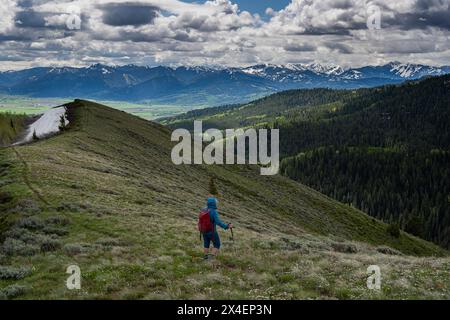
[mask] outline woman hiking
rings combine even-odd
[[[234,228],[232,224],[226,224],[221,221],[218,214],[217,209],[217,204],[218,202],[216,198],[211,195],[207,200],[207,207],[200,213],[199,222],[199,229],[203,237],[204,245],[204,259],[207,260],[211,258],[215,258],[221,246],[220,238],[217,229],[217,225],[226,230]],[[210,249],[211,241],[213,244],[213,249],[211,249],[211,255],[210,253]]]

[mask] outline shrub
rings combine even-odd
[[[49,238],[42,241],[42,242],[40,247],[42,252],[50,252],[55,251],[61,248],[62,246],[62,245],[61,241],[54,239]]]
[[[13,198],[11,194],[12,193],[6,192],[0,192],[0,204],[5,204],[11,202]]]
[[[14,284],[0,290],[0,299],[12,299],[17,297],[23,295],[29,291],[29,288],[25,286]]]
[[[424,223],[423,219],[417,216],[413,216],[407,223],[405,229],[405,231],[409,233],[418,237],[422,237],[423,239],[425,232]]]
[[[336,242],[332,244],[332,249],[333,247],[334,251],[344,253],[357,253],[358,251],[356,245],[349,243],[344,243]]]
[[[34,200],[30,199],[22,199],[20,200],[19,200],[15,208],[14,208],[10,211],[16,213],[21,213],[29,215],[33,215],[37,214],[41,212],[41,208],[39,206]]]
[[[307,247],[303,244],[296,240],[292,240],[288,238],[282,237],[281,240],[280,249],[287,250],[297,250],[302,253],[308,253],[309,251]]]
[[[6,237],[18,240],[20,240],[26,243],[34,243],[36,242],[36,238],[35,234],[31,232],[26,229],[20,228],[16,226],[11,229],[5,233]]]
[[[216,196],[219,194],[215,183],[215,179],[214,178],[210,178],[209,185],[209,192],[211,195]]]
[[[15,227],[5,233],[8,238],[5,242],[3,251],[9,255],[33,255],[39,251],[45,252],[54,251],[62,247],[62,245],[59,240],[55,239],[56,235],[50,236],[45,234],[39,233],[31,232],[26,229]],[[44,230],[51,231],[59,231],[59,229],[53,230],[46,230],[49,228],[45,226]]]
[[[82,209],[81,208],[79,204],[66,203],[62,203],[55,209],[59,212],[66,211],[74,212],[78,212]]]
[[[7,238],[4,242],[1,248],[3,253],[9,256],[13,256],[17,255],[22,256],[31,256],[36,254],[39,252],[39,248],[35,245],[33,245],[27,244],[20,240],[9,238]]]
[[[42,232],[48,235],[52,235],[63,236],[67,235],[69,233],[68,231],[64,229],[59,227],[49,226],[45,226],[42,230]]]
[[[389,247],[383,246],[381,246],[376,248],[377,252],[384,254],[391,255],[400,255],[402,254],[398,251]]]
[[[386,230],[388,234],[395,238],[399,238],[400,236],[400,229],[398,224],[394,223],[388,226]]]
[[[274,241],[270,240],[254,240],[253,242],[252,240],[252,245],[255,249],[270,250],[278,250],[280,249],[280,245],[279,241],[278,243]]]
[[[3,280],[10,280],[8,279],[18,280],[22,279],[29,275],[31,273],[31,269],[29,268],[19,267],[21,268],[16,268],[8,266],[0,266],[0,279]]]
[[[75,255],[79,254],[85,251],[85,249],[82,245],[76,244],[66,244],[63,249],[66,253],[67,254],[72,256]]]
[[[72,222],[71,221],[69,218],[62,216],[53,216],[46,219],[45,222],[49,224],[54,224],[64,226],[68,225]]]
[[[3,179],[3,177],[0,181],[0,187],[2,187],[13,183],[14,181],[10,179]]]
[[[44,227],[44,224],[42,220],[33,217],[30,217],[19,220],[16,225],[17,227],[24,228],[34,230],[40,229]]]
[[[98,244],[104,246],[118,246],[120,245],[120,241],[116,239],[112,238],[102,238],[104,239],[99,239],[95,242]]]

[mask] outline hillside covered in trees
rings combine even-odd
[[[228,128],[239,127],[268,127],[280,129],[280,148],[283,159],[281,169],[282,173],[340,201],[358,208],[386,222],[399,225],[402,229],[448,248],[450,247],[450,160],[450,75],[392,86],[348,91],[342,90],[336,91],[327,89],[293,90],[273,95],[246,105],[223,107],[202,111],[197,111],[171,119],[164,119],[163,122],[174,127],[190,127],[194,120],[204,120],[204,127]]]

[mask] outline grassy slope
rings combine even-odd
[[[21,280],[0,280],[0,293],[10,297],[37,298],[307,298],[450,298],[448,278],[450,263],[448,258],[420,258],[400,254],[386,255],[378,252],[379,246],[388,246],[406,254],[423,255],[447,255],[447,251],[403,233],[400,239],[392,239],[385,231],[385,225],[358,211],[336,202],[308,188],[283,177],[261,177],[257,168],[245,166],[210,167],[206,166],[173,166],[170,160],[171,147],[169,130],[161,126],[100,105],[79,101],[71,105],[72,128],[64,134],[26,146],[1,151],[2,171],[1,191],[14,197],[0,205],[3,210],[0,225],[4,240],[0,263],[15,271],[20,265],[30,273]],[[222,232],[224,249],[217,261],[210,263],[202,260],[200,243],[196,229],[197,212],[203,206],[210,176],[215,176],[221,194],[220,205],[223,220],[236,223],[235,242],[228,240],[228,233]],[[372,264],[380,264],[384,280],[382,292],[376,293],[365,289],[366,267]],[[76,293],[65,289],[65,268],[71,264],[79,264],[83,277],[82,290]],[[341,251],[358,251],[346,254]]]
[[[27,115],[22,115],[6,112],[4,113],[0,113],[0,147],[4,145],[8,145],[12,142],[22,133],[25,128],[27,121]]]

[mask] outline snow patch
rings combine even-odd
[[[42,138],[52,134],[58,133],[60,130],[61,120],[61,116],[64,116],[65,126],[69,123],[66,116],[66,107],[56,107],[58,108],[53,108],[43,113],[42,116],[28,127],[25,138],[18,142],[13,145],[17,145],[27,143],[33,141],[33,134],[36,133],[37,138]]]

